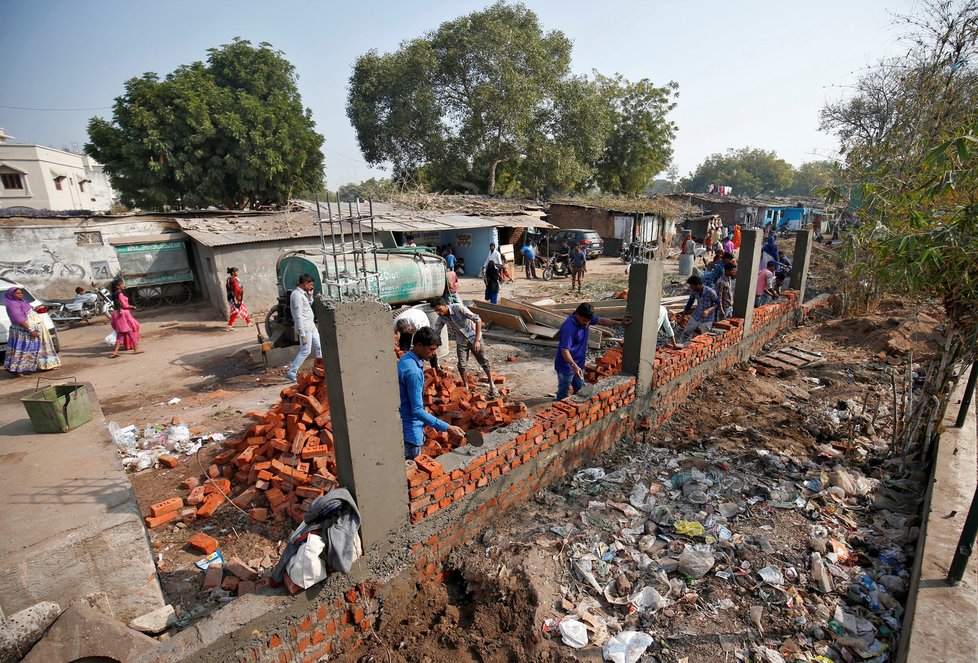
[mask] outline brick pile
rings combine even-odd
[[[453,374],[442,371],[440,375],[433,369],[425,369],[425,385],[423,393],[423,401],[426,409],[450,425],[458,426],[464,430],[487,430],[507,425],[527,415],[527,407],[522,403],[514,403],[505,401],[510,389],[501,385],[505,384],[505,377],[492,374],[492,380],[499,394],[498,398],[490,399],[477,391],[477,383],[474,377],[467,375],[467,384]],[[431,457],[441,455],[464,443],[464,440],[453,444],[449,439],[447,432],[438,432],[426,426],[423,453]]]
[[[585,366],[585,381],[589,383],[596,383],[599,379],[620,374],[622,370],[623,344],[619,344],[605,351],[601,356],[597,358],[594,364],[589,364]]]
[[[213,458],[205,479],[191,478],[181,483],[181,487],[189,492],[184,498],[177,497],[152,505],[145,524],[151,528],[179,520],[186,522],[209,517],[226,505],[225,495],[257,523],[271,518],[280,523],[289,517],[298,522],[312,501],[337,486],[333,433],[321,360],[317,360],[313,370],[300,372],[296,385],[282,389],[280,401],[265,413],[250,412],[246,415],[254,421],[239,438],[225,440],[226,449]],[[470,376],[468,384],[446,371],[440,375],[428,368],[423,392],[425,407],[436,416],[465,430],[499,428],[527,415],[526,405],[506,401],[505,377],[492,374],[501,396],[491,400],[476,391],[476,380]],[[434,457],[459,445],[450,442],[447,435],[425,426],[426,440],[423,453]]]

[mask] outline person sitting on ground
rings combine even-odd
[[[776,280],[775,271],[777,263],[773,261],[768,261],[765,267],[761,268],[758,273],[757,286],[755,292],[755,308],[766,305],[778,296],[774,289]]]
[[[587,270],[587,261],[586,254],[580,247],[575,245],[572,250],[570,258],[570,265],[572,280],[571,290],[574,291],[576,283],[578,292],[582,292],[582,287],[584,276]]]
[[[674,330],[670,321],[667,308],[660,304],[658,321],[657,326],[659,338],[669,339],[665,343],[671,347],[677,349],[683,346],[677,342]]]
[[[685,342],[694,335],[694,331],[699,327],[700,333],[705,333],[711,329],[716,319],[716,311],[719,299],[714,289],[704,286],[700,277],[696,275],[691,275],[686,282],[690,287],[690,296],[683,312],[684,317],[688,315],[695,301],[696,306],[688,320],[680,339]]]
[[[575,394],[579,392],[584,384],[584,370],[586,359],[590,324],[597,324],[613,327],[627,326],[631,320],[628,315],[621,319],[609,319],[596,316],[593,305],[589,303],[581,303],[572,314],[561,325],[558,336],[558,348],[554,362],[558,380],[556,400],[560,401],[568,396],[571,386]]]
[[[722,314],[722,318],[728,318],[733,316],[733,302],[736,285],[737,270],[737,266],[735,262],[731,261],[724,264],[724,274],[717,285],[716,289],[719,299],[719,306],[718,313]]]
[[[440,335],[442,328],[447,324],[456,343],[457,365],[459,374],[464,384],[468,386],[466,369],[469,353],[473,354],[485,373],[489,384],[488,394],[490,398],[497,397],[497,392],[492,380],[491,365],[484,351],[482,340],[482,319],[461,303],[451,305],[444,297],[432,302],[433,309],[438,316],[431,328],[436,335]]]
[[[412,348],[399,359],[397,368],[400,399],[399,413],[401,417],[405,459],[409,460],[418,456],[424,443],[424,426],[428,425],[440,432],[447,432],[453,441],[458,441],[464,438],[464,431],[456,426],[451,426],[426,411],[423,404],[424,373],[423,362],[436,356],[440,341],[438,334],[433,331],[431,327],[423,327],[416,332],[412,340]]]

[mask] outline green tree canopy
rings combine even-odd
[[[681,182],[682,186],[686,192],[706,192],[709,185],[713,184],[732,187],[734,195],[756,196],[763,194],[782,194],[791,186],[794,179],[794,172],[791,164],[778,157],[776,152],[753,148],[742,148],[737,150],[730,149],[725,153],[712,154],[688,177]]]
[[[364,158],[373,165],[392,164],[395,179],[436,189],[464,189],[472,192],[545,194],[574,190],[597,183],[614,191],[641,191],[668,162],[675,127],[664,118],[672,107],[676,84],[657,89],[646,79],[633,84],[619,77],[594,80],[570,75],[571,41],[560,31],[544,32],[535,14],[523,5],[500,3],[445,23],[438,28],[386,55],[371,51],[357,59],[350,80],[347,114],[355,128]]]
[[[90,141],[84,151],[104,165],[125,204],[150,209],[204,207],[212,205],[232,209],[284,204],[293,192],[320,189],[323,181],[323,137],[315,131],[310,111],[302,106],[294,67],[267,43],[256,45],[237,38],[232,43],[208,50],[207,63],[197,62],[180,67],[161,80],[154,72],[125,82],[125,93],[115,100],[112,122],[95,116],[88,123]]]
[[[806,196],[817,195],[821,191],[836,184],[839,180],[841,169],[840,165],[833,161],[827,160],[804,162],[794,170],[792,185],[784,193],[788,195]]]

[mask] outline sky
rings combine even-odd
[[[354,131],[345,113],[347,85],[355,58],[371,49],[386,53],[453,18],[487,7],[489,0],[366,0],[359,2],[328,0],[170,0],[158,2],[123,0],[44,0],[0,0],[0,42],[7,45],[0,74],[0,126],[18,142],[81,150],[87,139],[87,120],[94,115],[111,118],[111,106],[127,79],[152,71],[164,76],[180,65],[206,58],[206,49],[240,38],[273,44],[297,68],[299,90],[325,140],[326,180],[330,188],[388,174],[362,160]],[[684,2],[680,0],[526,0],[546,31],[559,30],[572,40],[574,73],[620,73],[630,80],[647,78],[660,85],[671,80],[679,84],[678,106],[669,117],[678,125],[673,161],[684,176],[710,155],[732,148],[751,147],[772,150],[792,164],[835,156],[836,140],[818,130],[819,108],[844,94],[860,72],[879,58],[902,53],[893,16],[911,12],[915,0],[741,0]]]

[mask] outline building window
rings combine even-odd
[[[55,188],[60,191],[63,190],[62,185],[63,180],[67,178],[63,176],[59,176],[54,178],[54,180]]]
[[[85,187],[87,180],[80,180],[79,183],[79,188],[81,192],[85,192]]]
[[[0,178],[4,189],[16,189],[23,190],[24,188],[22,175],[18,173],[1,173]]]

